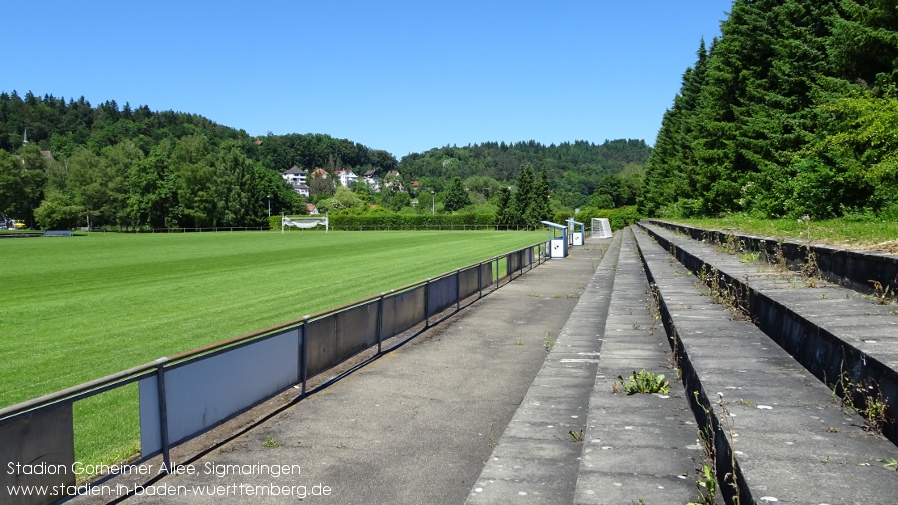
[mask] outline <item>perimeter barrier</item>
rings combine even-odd
[[[48,490],[80,489],[76,485],[75,424],[72,407],[75,403],[137,382],[139,391],[139,458],[128,465],[137,465],[161,454],[166,468],[170,468],[169,450],[211,429],[292,387],[300,388],[300,399],[308,395],[307,379],[376,346],[377,355],[391,350],[484,296],[548,259],[547,243],[540,243],[375,296],[288,322],[146,364],[0,410],[0,458],[5,470],[0,472],[0,495],[3,503],[46,504],[65,498],[68,492],[26,496],[9,496],[11,487],[46,486]],[[389,349],[383,349],[384,341],[400,336]],[[8,465],[20,464],[17,471],[6,471]]]

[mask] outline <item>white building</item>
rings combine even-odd
[[[363,176],[362,181],[366,183],[373,191],[378,192],[380,191],[380,180],[375,170],[368,170]]]
[[[294,184],[293,187],[295,192],[300,195],[307,197],[311,196],[310,195],[309,187],[305,184]]]
[[[293,167],[286,171],[281,174],[283,178],[289,181],[295,187],[298,185],[307,185],[307,172],[294,165]]]
[[[334,173],[339,179],[341,185],[348,188],[353,182],[358,182],[359,178],[352,170],[347,169],[345,170],[339,170]]]

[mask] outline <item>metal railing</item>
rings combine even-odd
[[[485,291],[497,289],[548,259],[547,243],[540,243],[368,298],[186,352],[164,358],[0,410],[0,460],[4,464],[22,462],[70,471],[39,474],[0,471],[0,497],[6,492],[8,486],[39,485],[76,487],[76,475],[71,471],[75,462],[73,404],[136,382],[139,390],[139,425],[140,453],[135,465],[161,454],[166,467],[170,466],[169,449],[215,427],[290,388],[298,385],[301,399],[307,395],[307,379],[365,351],[385,352],[383,342],[395,337],[403,337],[392,349],[483,297]],[[20,503],[50,503],[65,497],[59,494],[36,502],[33,496]],[[6,495],[1,502],[19,503],[16,497]]]

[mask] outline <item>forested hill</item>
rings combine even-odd
[[[514,186],[525,165],[535,174],[545,171],[553,209],[567,211],[588,205],[604,208],[633,204],[641,189],[643,168],[652,150],[643,140],[613,140],[598,144],[582,141],[547,146],[533,141],[510,144],[491,142],[460,147],[445,147],[403,157],[401,164],[388,152],[324,134],[294,134],[253,137],[242,130],[220,125],[199,115],[172,111],[153,111],[146,105],[135,107],[110,100],[94,107],[82,97],[77,100],[0,91],[0,215],[25,221],[29,226],[64,229],[86,224],[127,228],[195,228],[229,226],[255,226],[267,222],[269,213],[305,213],[307,204],[279,174],[295,166],[310,171],[320,167],[329,172],[351,167],[359,177],[371,169],[382,177],[399,167],[401,195],[372,192],[367,183],[350,188],[354,197],[323,207],[328,210],[351,208],[361,213],[373,205],[406,212],[419,212],[410,205],[418,190],[434,192],[434,203],[444,203],[455,181],[473,196],[468,212],[492,213],[500,209],[500,188]],[[318,204],[339,195],[333,183],[310,184],[310,202]]]
[[[728,18],[721,24],[721,36],[707,47],[700,43],[695,65],[684,72],[682,87],[666,114],[647,167],[640,209],[645,214],[675,217],[745,212],[773,217],[808,215],[815,218],[862,214],[898,218],[898,10],[894,0],[735,0]]]
[[[146,104],[133,108],[126,102],[122,107],[114,100],[108,100],[94,107],[84,98],[66,100],[52,95],[36,96],[29,91],[22,97],[15,90],[0,93],[0,149],[13,153],[21,147],[27,129],[27,140],[58,157],[70,157],[78,147],[85,147],[95,154],[124,141],[131,141],[146,155],[163,140],[179,140],[187,136],[204,136],[214,147],[227,140],[237,141],[247,156],[273,170],[283,171],[295,165],[306,168],[325,167],[328,162],[342,166],[362,167],[366,165],[383,173],[397,166],[396,158],[386,151],[373,149],[346,139],[337,139],[325,134],[308,134],[268,135],[259,141],[242,130],[220,125],[200,115],[173,111],[152,111]]]
[[[110,100],[94,107],[83,98],[67,100],[48,95],[39,98],[30,92],[21,97],[15,92],[0,92],[0,215],[47,228],[66,228],[85,224],[88,215],[93,226],[154,227],[254,226],[267,222],[268,212],[304,213],[307,206],[279,174],[295,165],[308,169],[320,167],[330,170],[351,166],[361,170],[374,169],[383,174],[397,166],[396,158],[386,152],[324,134],[295,134],[254,138],[241,130],[219,125],[199,115],[171,111],[153,112],[146,105],[134,108]]]
[[[423,153],[413,153],[402,158],[398,168],[405,178],[424,181],[430,186],[440,186],[439,180],[451,180],[455,175],[464,180],[473,177],[487,177],[501,181],[513,181],[523,165],[530,164],[537,170],[546,167],[553,191],[553,197],[561,205],[572,208],[584,205],[597,188],[602,177],[608,174],[639,177],[652,149],[642,140],[621,140],[606,141],[600,145],[583,141],[547,146],[534,141],[512,143],[498,142],[489,142],[461,147],[451,146],[432,149]]]

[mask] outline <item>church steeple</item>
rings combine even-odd
[[[24,131],[23,146],[24,146],[28,144],[27,133],[27,129],[26,127]]]

